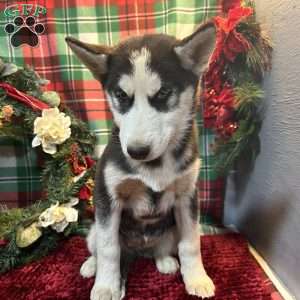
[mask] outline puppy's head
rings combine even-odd
[[[116,124],[120,130],[120,138],[122,149],[125,155],[136,160],[149,161],[159,158],[166,150],[169,145],[175,145],[180,138],[193,117],[194,109],[194,95],[200,77],[206,66],[215,44],[215,29],[212,23],[204,24],[190,36],[180,41],[171,36],[160,34],[148,35],[130,38],[116,46],[111,48],[103,46],[87,44],[70,37],[66,38],[67,43],[79,58],[102,84],[108,100]]]

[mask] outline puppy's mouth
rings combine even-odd
[[[162,161],[162,156],[160,156],[152,160],[142,162],[147,166],[152,167],[157,167],[161,165]]]

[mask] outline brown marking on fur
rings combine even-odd
[[[146,191],[146,187],[143,183],[142,181],[134,179],[127,179],[123,181],[116,187],[116,191],[119,198],[125,201],[128,201],[133,198],[136,199],[140,198],[141,196],[145,195]]]

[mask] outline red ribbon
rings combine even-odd
[[[47,104],[39,100],[34,97],[24,93],[20,91],[11,85],[7,83],[0,83],[0,88],[2,88],[6,91],[7,95],[18,101],[23,103],[30,107],[34,110],[41,110],[50,108],[51,107]]]
[[[247,51],[250,47],[249,43],[246,38],[242,37],[244,36],[235,30],[237,26],[243,19],[248,17],[253,14],[253,9],[248,7],[236,7],[238,8],[230,9],[227,18],[224,18],[219,16],[215,17],[215,23],[217,30],[217,37],[216,48],[213,54],[213,59],[217,61],[220,56],[222,52],[226,58],[226,59],[233,62],[239,53]]]

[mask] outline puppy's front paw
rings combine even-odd
[[[166,257],[156,258],[156,265],[159,272],[165,274],[169,274],[176,273],[179,267],[178,261],[175,257],[169,256],[164,256]]]
[[[213,282],[210,277],[206,274],[202,274],[198,276],[190,276],[184,280],[185,282],[185,286],[188,293],[188,294],[193,295],[204,298],[209,298],[214,296],[215,294],[215,287]]]
[[[121,294],[120,290],[114,290],[110,288],[94,284],[94,285],[91,292],[90,300],[120,300],[121,298]]]
[[[89,278],[95,275],[96,271],[96,257],[92,256],[90,256],[82,265],[80,269],[80,273],[82,277],[87,278]]]

